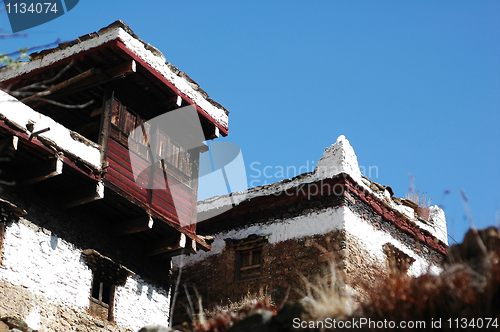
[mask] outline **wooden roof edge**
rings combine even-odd
[[[123,21],[118,20],[96,32],[81,36],[74,40],[62,43],[55,47],[30,54],[31,61],[22,63],[15,68],[0,68],[0,83],[9,83],[40,71],[51,68],[76,57],[79,57],[88,52],[106,45],[108,47],[121,41],[127,50],[139,57],[150,65],[148,69],[159,73],[175,87],[176,93],[180,91],[184,98],[196,104],[199,109],[218,127],[225,137],[228,133],[228,110],[219,103],[211,99],[205,91],[199,88],[199,84],[190,78],[185,72],[172,69],[176,67],[167,62],[164,56],[158,49],[142,40]]]
[[[4,198],[0,197],[0,205],[5,207],[11,211],[12,211],[13,215],[17,218],[23,215],[26,215],[27,213],[24,209],[20,208],[16,205]]]

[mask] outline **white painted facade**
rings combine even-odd
[[[390,243],[407,255],[415,259],[415,262],[409,267],[408,274],[411,276],[418,276],[429,271],[438,274],[441,270],[441,268],[431,264],[421,257],[417,255],[405,244],[394,238],[390,234],[380,230],[376,230],[372,225],[347,208],[343,207],[344,211],[345,231],[349,234],[354,235],[359,242],[363,245],[363,248],[369,252],[376,261],[370,262],[380,266],[385,266],[385,262],[387,258],[386,254],[383,251],[383,244]]]
[[[184,257],[174,257],[173,262],[174,268],[178,268],[182,265],[189,265],[202,261],[209,256],[221,253],[225,246],[224,239],[243,239],[252,234],[267,236],[270,244],[281,242],[290,239],[298,239],[315,235],[322,235],[334,230],[344,230],[348,235],[353,236],[361,243],[364,249],[371,253],[375,264],[385,266],[386,256],[383,251],[383,245],[389,242],[415,260],[408,271],[409,275],[417,276],[428,271],[437,273],[441,270],[414,253],[412,249],[384,231],[375,229],[371,224],[350,210],[347,206],[343,206],[310,213],[289,219],[276,219],[271,222],[250,225],[242,229],[226,231],[218,234],[214,234],[215,238],[210,252],[199,252],[193,255]],[[341,135],[334,144],[327,148],[317,164],[314,172],[272,184],[226,195],[211,198],[198,203],[198,212],[206,212],[211,210],[225,212],[233,202],[237,205],[245,200],[261,196],[268,196],[297,188],[302,184],[312,183],[343,174],[348,174],[362,190],[374,196],[405,216],[410,222],[427,231],[447,245],[447,237],[446,222],[443,210],[436,206],[431,207],[430,219],[429,223],[422,222],[417,218],[413,209],[407,206],[401,205],[392,200],[389,191],[375,191],[370,188],[371,182],[362,176],[354,150],[345,137]]]
[[[389,242],[409,256],[415,259],[408,272],[409,275],[417,276],[429,271],[439,274],[440,268],[430,264],[425,260],[416,254],[405,244],[395,239],[389,234],[383,231],[375,229],[369,222],[361,218],[347,207],[343,207],[331,208],[288,219],[277,219],[267,223],[251,225],[241,229],[224,232],[216,234],[210,252],[198,252],[193,255],[182,257],[178,256],[173,258],[173,265],[176,270],[182,265],[187,266],[203,261],[208,256],[220,254],[226,245],[224,239],[232,239],[237,240],[244,239],[253,234],[260,236],[267,236],[270,244],[274,244],[291,239],[299,239],[316,235],[323,235],[335,230],[345,230],[349,236],[353,235],[372,256],[363,259],[374,259],[373,264],[383,267],[387,258],[383,250],[383,245]]]
[[[4,240],[2,262],[0,269],[0,278],[15,285],[23,286],[33,293],[41,296],[57,306],[70,307],[83,313],[88,312],[92,277],[92,272],[82,259],[82,250],[69,243],[47,230],[38,227],[25,220],[7,224]],[[116,324],[135,331],[146,325],[155,324],[168,325],[170,298],[170,294],[166,291],[141,279],[138,275],[129,276],[124,286],[116,286],[114,315]],[[36,308],[27,317],[31,327],[39,327],[40,331],[45,331],[42,318]]]

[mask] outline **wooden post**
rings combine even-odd
[[[5,223],[4,221],[0,221],[0,266],[2,266],[3,249],[3,245],[5,233]]]
[[[154,223],[152,217],[149,215],[130,220],[128,220],[120,224],[114,232],[113,236],[120,236],[135,233],[146,231],[152,229],[153,223]]]
[[[66,209],[98,200],[104,198],[104,186],[102,182],[96,182],[98,183],[87,186],[79,188],[70,192],[65,193],[62,202],[62,208]]]
[[[190,159],[189,161],[191,165],[190,184],[192,191],[191,205],[192,207],[191,223],[189,229],[192,233],[196,233],[197,213],[197,199],[199,176],[199,168],[200,150],[197,149],[190,151]]]
[[[101,147],[101,167],[107,159],[107,153],[109,140],[111,129],[111,118],[113,109],[115,106],[115,102],[114,91],[106,90],[103,100],[103,108],[102,106],[103,111],[101,115],[100,131],[99,142],[98,142]]]

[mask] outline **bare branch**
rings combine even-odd
[[[0,185],[13,186],[17,185],[16,184],[16,182],[14,181],[9,181],[11,182],[8,181],[0,180]]]
[[[72,60],[67,66],[60,71],[57,75],[50,79],[40,82],[40,84],[49,84],[57,80],[58,79],[73,66],[74,62],[74,60]]]
[[[67,66],[60,71],[57,75],[50,79],[45,80],[41,82],[34,83],[30,85],[20,88],[15,91],[23,91],[40,88],[47,89],[50,87],[45,84],[50,84],[57,80],[58,79],[73,66],[74,62],[74,60],[72,60]],[[50,93],[51,92],[47,93],[50,94]]]
[[[94,100],[92,100],[84,104],[74,105],[72,105],[61,103],[47,99],[43,98],[37,98],[32,100],[33,101],[41,101],[52,104],[58,106],[66,108],[75,109],[81,109],[85,108],[94,103]]]

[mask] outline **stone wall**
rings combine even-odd
[[[32,329],[40,331],[59,331],[100,332],[123,332],[131,330],[103,320],[87,313],[86,309],[63,304],[57,301],[50,300],[43,296],[30,291],[26,286],[18,285],[8,282],[4,280],[0,280],[0,317],[13,317],[25,321]]]
[[[262,290],[269,295],[277,305],[286,300],[297,300],[304,296],[304,285],[300,276],[305,276],[314,281],[316,276],[324,272],[329,258],[334,260],[338,271],[348,286],[359,292],[361,283],[373,283],[380,277],[380,273],[386,273],[390,259],[384,249],[388,245],[412,261],[407,274],[418,276],[428,271],[439,273],[443,254],[402,229],[375,211],[356,195],[349,195],[340,206],[317,210],[307,210],[295,217],[248,223],[246,227],[215,233],[211,252],[202,253],[182,258],[182,264],[179,257],[174,260],[174,266],[178,269],[183,266],[179,300],[174,311],[174,320],[178,322],[188,319],[181,302],[188,303],[183,290],[185,284],[191,295],[196,294],[191,287],[196,287],[202,298],[204,309],[241,300],[248,293],[257,294]],[[258,278],[251,280],[237,280],[237,252],[229,244],[237,241],[241,241],[254,235],[267,238],[268,243],[263,246],[262,257],[263,262],[262,275]],[[317,245],[327,249],[322,251]]]
[[[294,239],[288,239],[282,242],[265,244],[262,249],[263,270],[260,277],[248,280],[237,280],[236,272],[236,251],[230,247],[224,249],[221,253],[209,256],[205,260],[184,267],[182,273],[182,280],[177,304],[174,310],[174,321],[179,322],[189,319],[183,306],[189,304],[183,289],[185,284],[195,303],[197,300],[193,289],[195,286],[201,297],[204,308],[210,308],[227,305],[233,302],[238,302],[247,294],[258,294],[262,292],[269,295],[274,302],[279,304],[287,300],[295,301],[303,297],[305,288],[300,276],[306,276],[312,280],[323,274],[328,266],[329,257],[323,253],[317,246],[324,248],[334,254],[335,263],[342,267],[341,248],[345,246],[345,236],[343,232],[334,230],[322,235],[316,235]]]
[[[90,212],[83,207],[65,211],[57,208],[50,193],[44,196],[37,195],[35,187],[33,191],[12,192],[6,193],[15,204],[24,208],[28,213],[16,221],[6,222],[0,269],[1,294],[0,309],[0,317],[11,316],[29,321],[29,325],[42,331],[59,331],[70,330],[70,326],[78,331],[114,331],[137,330],[143,326],[150,324],[168,325],[170,300],[169,267],[147,259],[140,255],[142,249],[122,239],[110,237],[109,226],[104,217]],[[114,302],[114,322],[100,319],[89,314],[89,308],[92,277],[92,270],[87,266],[82,254],[83,250],[91,248],[129,269],[132,273],[121,286],[116,287]]]
[[[211,236],[213,240],[211,251],[173,259],[174,270],[183,269],[179,301],[189,302],[182,293],[184,287],[196,287],[206,308],[238,301],[248,293],[259,293],[262,288],[278,305],[285,299],[296,300],[303,296],[301,275],[313,279],[325,269],[329,257],[334,260],[338,271],[349,286],[360,294],[361,284],[376,284],[382,275],[395,268],[412,276],[418,276],[429,271],[437,274],[447,249],[446,223],[443,211],[437,207],[432,209],[428,220],[418,217],[413,208],[407,205],[405,200],[395,198],[391,188],[371,181],[361,174],[354,151],[345,137],[340,136],[336,143],[327,149],[313,172],[304,174],[272,184],[206,200],[198,203],[198,212],[211,216],[197,225],[199,234]],[[239,275],[250,275],[255,277],[255,262],[242,264],[248,258],[251,262],[254,252],[248,249],[251,242],[266,238],[267,242],[262,248],[262,263],[261,274],[250,280],[242,280]],[[187,318],[179,303],[175,308],[174,319],[178,322]],[[319,244],[324,250],[313,244]]]

